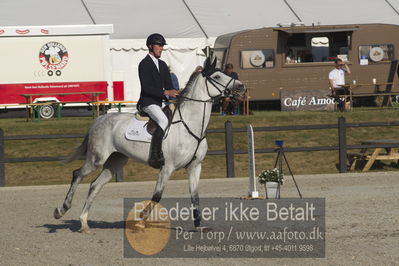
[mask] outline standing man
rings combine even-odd
[[[334,98],[338,101],[338,106],[341,111],[343,111],[344,107],[343,109],[345,99],[343,100],[339,98],[339,95],[346,95],[345,88],[342,86],[345,85],[345,73],[349,74],[350,76],[351,72],[349,66],[340,59],[338,58],[339,59],[335,59],[335,68],[331,71],[329,73],[329,81],[330,89],[332,90],[332,94]]]
[[[333,89],[340,89],[342,85],[345,85],[345,73],[349,74],[350,76],[351,72],[350,69],[347,64],[342,61],[340,58],[334,60],[335,64],[335,68],[331,71],[329,73],[329,80],[330,88]]]
[[[149,164],[152,168],[160,169],[164,164],[164,159],[162,151],[162,142],[165,131],[168,125],[168,119],[161,109],[162,101],[165,96],[175,97],[178,95],[178,91],[174,90],[168,68],[165,62],[159,59],[162,53],[164,45],[167,43],[161,34],[156,33],[150,35],[147,39],[146,44],[149,50],[149,54],[139,63],[139,74],[141,89],[140,98],[138,102],[138,108],[146,113],[156,122],[158,126],[152,137]]]
[[[173,72],[172,71],[170,67],[168,67],[168,69],[170,73],[172,84],[172,85],[175,90],[179,90],[180,86],[179,88],[179,82],[177,77],[175,73]]]
[[[230,104],[231,103],[233,107],[233,114],[236,115],[238,114],[238,106],[242,100],[241,98],[233,98],[232,95],[227,95],[226,97],[222,98],[222,111],[221,115],[226,115],[227,110]],[[224,73],[232,78],[236,80],[239,80],[238,75],[235,71],[234,73],[234,68],[233,64],[229,63],[227,63],[225,67],[225,69]]]

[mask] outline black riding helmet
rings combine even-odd
[[[165,38],[160,34],[156,33],[155,33],[153,34],[152,34],[147,38],[146,45],[148,48],[151,45],[156,45],[154,44],[161,45],[167,45]]]

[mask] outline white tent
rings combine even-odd
[[[148,52],[148,50],[145,44],[146,39],[122,39],[120,40],[111,40],[111,50],[112,66],[114,75],[113,80],[123,80],[125,83],[125,96],[129,99],[138,99],[139,93],[138,67],[139,62],[143,59]],[[171,38],[166,40],[168,44],[165,49],[162,55],[162,59],[168,64],[172,72],[176,74],[179,80],[180,89],[184,87],[195,67],[203,64],[205,57],[203,50],[209,44],[205,38],[181,38],[177,39]]]
[[[113,24],[115,32],[110,38],[117,39],[136,39],[145,38],[149,33],[160,32],[167,38],[200,38],[215,37],[232,32],[263,27],[268,27],[296,22],[302,22],[307,25],[319,23],[323,25],[336,24],[378,23],[399,24],[399,0],[257,0],[250,0],[246,1],[236,0],[120,0],[0,0],[0,26],[30,25],[65,25],[88,24]]]
[[[311,25],[312,23],[326,25],[349,24],[385,23],[386,24],[399,24],[399,0],[338,0],[334,1],[306,0],[297,1],[291,0],[287,0],[295,11],[301,21],[307,25]]]
[[[172,69],[177,75],[182,87],[195,66],[202,63],[205,57],[202,50],[218,36],[236,31],[296,23],[329,25],[336,24],[378,23],[399,24],[399,0],[251,0],[245,1],[235,0],[84,0],[0,0],[0,26],[45,25],[110,24],[114,24],[114,32],[111,36],[112,41],[110,46],[113,62],[114,80],[125,80],[125,95],[131,100],[137,99],[139,86],[137,74],[137,67],[140,60],[146,55],[145,38],[151,33],[158,32],[165,36],[169,45],[163,56]]]

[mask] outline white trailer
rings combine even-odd
[[[64,103],[68,106],[85,106],[90,94],[78,94],[84,92],[103,92],[100,96],[100,100],[115,101],[121,101],[126,103],[125,111],[133,111],[140,94],[140,84],[138,74],[138,65],[148,52],[144,39],[109,39],[113,31],[113,25],[71,25],[69,26],[34,26],[0,27],[0,72],[0,108],[22,107],[18,104],[26,104],[26,94],[37,94],[33,98],[33,102],[47,102],[51,101]],[[195,67],[203,64],[206,57],[204,49],[212,46],[215,38],[167,39],[168,44],[165,48],[162,58],[177,76],[180,83],[180,88],[184,87]]]
[[[90,100],[90,95],[83,92],[101,92],[99,100],[124,100],[123,85],[117,84],[113,87],[112,76],[112,67],[110,54],[109,37],[113,30],[113,25],[75,25],[73,26],[36,26],[0,27],[0,105],[4,107],[26,103],[27,98],[22,95],[32,95],[33,102],[52,101],[64,103],[68,105],[83,105]]]

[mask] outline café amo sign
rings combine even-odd
[[[334,99],[330,96],[331,94],[329,89],[320,89],[318,90],[311,89],[307,90],[281,90],[281,111],[293,111],[316,110],[330,110],[330,111],[334,110]]]

